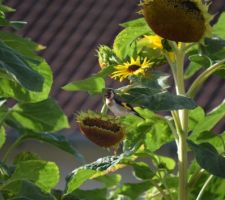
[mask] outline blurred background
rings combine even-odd
[[[139,0],[68,0],[5,0],[6,4],[16,9],[16,12],[7,16],[12,20],[18,20],[27,21],[28,23],[18,34],[31,38],[36,42],[48,47],[40,54],[45,58],[52,68],[54,75],[54,84],[51,94],[59,103],[69,118],[71,123],[71,128],[62,132],[85,157],[87,162],[91,162],[102,156],[111,154],[111,153],[94,145],[81,135],[76,127],[74,117],[74,113],[83,110],[92,109],[99,110],[101,106],[101,97],[91,97],[82,92],[66,92],[60,88],[69,82],[86,78],[99,70],[96,52],[97,47],[101,44],[112,45],[115,36],[121,29],[119,24],[142,16],[136,13],[141,9],[138,6]],[[62,168],[62,181],[57,187],[63,187],[63,180],[66,174],[81,164],[72,157],[51,146],[34,142],[27,142],[19,147],[17,151],[27,150],[36,152],[41,154],[42,158],[54,161]],[[209,110],[223,100],[225,89],[225,81],[215,76],[210,78],[198,94],[196,100],[198,104]],[[219,0],[213,0],[209,10],[217,17],[225,8],[225,1]],[[218,132],[225,125],[222,122],[217,128]],[[128,176],[125,181],[132,181],[132,177]],[[173,149],[168,149],[168,154],[174,153]],[[107,85],[113,87],[113,82],[109,81]]]

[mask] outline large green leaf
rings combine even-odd
[[[0,187],[0,190],[4,193],[10,193],[11,198],[13,198],[16,200],[56,200],[52,195],[44,191],[31,182],[26,180],[13,180],[4,185]]]
[[[183,96],[180,96],[174,95],[168,92],[160,92],[147,88],[132,88],[124,94],[122,95],[128,103],[139,106],[143,106],[151,110],[156,112],[161,111],[167,111],[183,109],[193,109],[196,107],[196,103],[191,99]]]
[[[129,54],[130,53],[132,44],[134,43],[137,38],[146,34],[150,34],[151,32],[151,31],[148,25],[141,19],[138,23],[134,22],[132,25],[127,23],[128,24],[123,24],[124,28],[125,26],[126,28],[120,32],[114,40],[113,49],[117,56],[122,59],[126,58]]]
[[[119,156],[110,156],[101,158],[94,162],[83,166],[74,170],[71,175],[67,178],[67,189],[66,194],[68,194],[74,191],[80,187],[84,182],[90,179],[97,178],[97,177],[102,175],[102,172],[111,168],[112,167],[113,167],[121,161],[123,157],[123,155]]]
[[[144,76],[132,76],[130,79],[132,87],[148,88],[154,90],[161,92],[161,91],[166,89],[170,87],[169,86],[167,82],[169,78],[169,75],[164,73],[158,72],[152,72],[151,74],[147,76],[147,75],[143,77]]]
[[[48,133],[34,133],[29,131],[24,134],[19,137],[21,137],[20,139],[21,141],[29,139],[31,139],[45,142],[49,144],[53,145],[62,150],[73,155],[80,160],[84,160],[83,156],[75,149],[63,135],[52,134]]]
[[[15,81],[3,78],[0,78],[0,96],[6,97],[10,97],[17,100],[21,102],[36,102],[41,101],[47,98],[48,98],[49,93],[51,88],[53,79],[52,74],[52,72],[49,66],[46,62],[46,61],[41,59],[41,60],[34,63],[30,63],[31,67],[34,69],[44,77],[44,81],[42,91],[38,92],[31,91],[27,89],[22,87],[17,83]]]
[[[4,127],[1,127],[0,125],[0,150],[4,144],[6,139],[6,135]]]
[[[21,128],[30,130],[36,132],[55,132],[65,128],[69,127],[67,118],[61,109],[56,102],[52,99],[48,99],[43,101],[35,103],[23,104],[19,104],[13,107],[10,113],[7,117],[8,122],[13,122],[10,124],[16,124],[17,128]]]
[[[41,91],[43,86],[44,78],[36,71],[31,67],[30,66],[26,58],[21,55],[17,50],[11,48],[7,45],[4,42],[0,41],[0,69],[10,75],[11,79],[17,82],[27,89],[29,90],[36,91]]]
[[[197,161],[200,166],[207,171],[215,176],[222,177],[220,178],[225,178],[225,170],[224,172],[225,164],[225,159],[222,155],[218,154],[217,150],[210,144],[208,143],[203,143],[198,145],[192,142],[193,141],[188,141],[189,146],[190,146],[194,153]]]
[[[10,47],[21,53],[25,58],[34,60],[38,60],[41,58],[36,54],[36,50],[37,51],[44,49],[44,47],[43,46],[38,44],[34,42],[30,39],[28,38],[24,38],[17,35],[13,33],[7,32],[0,32],[0,39],[6,44]]]
[[[59,180],[59,170],[57,165],[53,162],[46,161],[40,160],[30,160],[26,161],[20,162],[16,165],[16,168],[9,181],[24,179],[26,179],[34,183],[39,187],[48,192],[53,188],[55,187]]]
[[[215,125],[221,120],[224,118],[225,114],[225,101],[223,101],[223,102],[209,113],[206,116],[206,117],[199,121],[195,127],[192,133],[191,138],[194,139],[200,136],[203,132],[212,130]]]
[[[98,94],[102,92],[105,87],[105,82],[103,78],[98,76],[93,76],[84,80],[76,81],[69,83],[63,87],[64,90],[71,91],[84,91],[88,92],[92,95]]]
[[[216,36],[217,35],[222,38],[225,39],[225,29],[224,25],[225,17],[225,13],[222,13],[218,21],[214,26],[213,28],[213,32]]]
[[[78,188],[86,181],[95,175],[97,172],[94,170],[82,168],[83,169],[80,169],[73,171],[73,175],[69,181],[67,185],[67,190],[66,194],[68,194],[74,191]]]

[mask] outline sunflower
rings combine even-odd
[[[89,112],[81,112],[77,117],[77,122],[79,126],[81,131],[89,140],[98,145],[102,147],[112,147],[116,148],[123,139],[124,139],[125,135],[124,129],[121,125],[119,119],[114,116],[106,115],[100,114],[102,113],[98,113],[91,111],[87,111]]]
[[[152,63],[146,59],[145,57],[143,61],[141,61],[140,57],[137,57],[137,59],[132,58],[131,57],[130,62],[126,62],[122,64],[115,66],[115,71],[113,72],[111,77],[114,78],[119,78],[120,81],[122,81],[128,77],[132,75],[144,75],[146,71],[146,69],[151,67],[152,65]]]
[[[202,3],[202,0],[168,0],[145,0],[140,4],[143,8],[142,12],[148,24],[155,33],[166,39],[172,40],[178,42],[196,42],[201,41],[203,37],[210,36],[211,31],[211,27],[209,23],[212,17],[208,12],[208,6]]]

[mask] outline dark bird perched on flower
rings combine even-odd
[[[135,115],[143,119],[145,119],[137,113],[132,106],[125,102],[121,101],[117,98],[116,99],[116,95],[113,90],[114,89],[107,89],[105,93],[105,102],[109,110],[116,116],[125,116],[129,114]]]

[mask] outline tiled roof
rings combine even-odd
[[[60,87],[73,80],[78,80],[87,77],[93,72],[97,72],[98,68],[96,53],[96,49],[99,44],[105,44],[112,45],[114,36],[119,32],[120,28],[118,24],[140,16],[137,13],[139,0],[66,0],[6,0],[7,4],[17,9],[15,13],[10,16],[11,19],[28,21],[28,25],[20,33],[32,39],[48,47],[42,54],[47,60],[53,69],[55,82],[53,87],[52,94],[57,100],[63,108],[67,115],[72,119],[73,113],[90,108],[99,109],[99,97],[90,97],[85,93],[80,92],[74,93],[63,91]],[[197,98],[197,102],[209,110],[223,100],[225,88],[225,81],[213,76],[198,94]],[[225,2],[219,0],[215,0],[211,6],[213,12],[221,10],[225,7]]]

